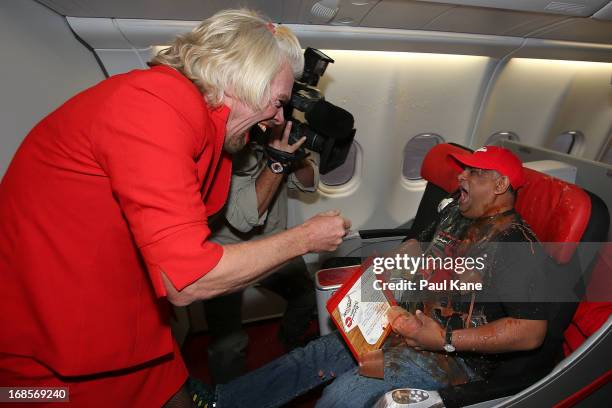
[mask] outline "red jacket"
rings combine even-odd
[[[30,356],[64,376],[82,375],[130,367],[172,352],[173,347],[170,329],[166,318],[169,308],[160,274],[162,269],[177,289],[182,289],[212,269],[222,256],[222,247],[208,241],[207,216],[221,209],[227,196],[231,174],[231,160],[222,151],[228,107],[210,109],[193,83],[170,67],[156,67],[113,77],[73,97],[39,123],[26,138],[16,154],[0,186],[0,353]]]

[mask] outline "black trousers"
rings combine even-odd
[[[242,291],[222,296],[204,301],[205,314],[212,341],[208,349],[209,371],[214,382],[220,384],[225,383],[245,373],[246,355],[246,348],[248,344],[248,336],[242,327]],[[287,306],[279,330],[279,338],[288,350],[300,345],[316,309],[316,302],[313,282],[309,276],[303,257],[297,257],[283,266],[277,271],[260,281],[259,285],[278,294],[286,300]]]

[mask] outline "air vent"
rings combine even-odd
[[[312,7],[311,12],[312,15],[322,19],[328,21],[334,18],[337,13],[339,9],[337,0],[324,0],[316,2]]]
[[[558,2],[550,2],[545,8],[545,10],[562,13],[569,14],[574,14],[579,15],[585,10],[585,5],[581,4],[570,3]]]

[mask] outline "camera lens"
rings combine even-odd
[[[303,145],[306,148],[312,151],[319,152],[319,153],[323,151],[325,142],[325,138],[319,135],[305,124],[294,120],[294,121],[289,137],[289,142],[292,144],[296,142],[303,137],[306,137],[306,140]]]

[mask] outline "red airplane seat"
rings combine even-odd
[[[612,303],[610,293],[610,288],[612,288],[612,244],[608,241],[601,249],[592,273],[591,280],[589,283],[584,301],[580,302],[570,324],[564,333],[564,342],[563,347],[565,356],[569,355],[581,345],[585,340],[599,329],[608,319],[612,312]]]
[[[586,192],[574,184],[570,184],[526,168],[527,183],[518,193],[516,206],[517,210],[532,228],[550,256],[560,265],[569,262],[581,241],[589,243],[605,241],[609,223],[609,216],[607,208],[601,199],[593,194]],[[590,282],[584,282],[587,286],[584,300],[579,303],[570,323],[565,330],[563,348],[566,357],[604,324],[612,312],[612,304],[610,296],[610,287],[612,287],[612,246],[606,242],[601,249],[592,269]]]
[[[448,193],[455,191],[458,187],[458,181],[457,177],[459,173],[456,166],[448,165],[449,154],[454,153],[459,154],[463,154],[467,151],[472,151],[458,145],[446,143],[439,144],[430,149],[423,161],[421,169],[421,177],[431,183],[443,189]]]
[[[532,229],[539,241],[543,243],[547,252],[557,263],[564,264],[570,261],[587,227],[591,214],[591,200],[588,194],[578,186],[563,181],[525,167],[526,184],[518,191],[515,208]],[[565,243],[559,246],[554,243]]]

